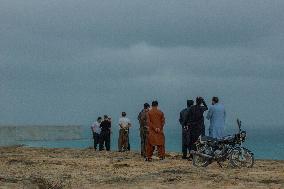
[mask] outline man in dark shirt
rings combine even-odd
[[[196,105],[190,107],[188,113],[187,119],[186,121],[188,128],[189,126],[190,138],[190,142],[189,146],[190,150],[196,149],[195,148],[194,143],[199,139],[197,138],[201,135],[203,136],[205,135],[205,131],[204,116],[203,117],[204,112],[208,110],[208,108],[203,98],[201,97],[197,97],[196,100]]]
[[[149,111],[150,107],[151,106],[147,103],[144,104],[144,109],[139,113],[138,118],[140,126],[140,130],[141,146],[141,156],[146,157],[147,136],[148,132],[147,125],[147,112]]]
[[[180,116],[179,120],[180,124],[182,127],[182,152],[183,154],[182,159],[187,159],[187,151],[189,147],[190,138],[189,127],[187,125],[186,120],[188,116],[188,112],[190,107],[194,104],[194,101],[192,100],[187,100],[187,108],[184,109],[180,112]]]
[[[107,151],[110,151],[110,142],[111,126],[111,122],[107,115],[104,115],[104,119],[101,123],[100,125],[101,129],[101,137],[100,135],[101,140],[99,148],[100,152],[101,151],[104,149],[104,145]]]

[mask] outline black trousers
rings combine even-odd
[[[205,125],[203,124],[201,128],[201,135],[204,136],[205,136]]]
[[[190,133],[188,129],[186,129],[182,128],[182,153],[184,158],[187,157],[188,150],[190,153],[191,148],[190,147]]]
[[[110,151],[110,131],[102,131],[100,137],[100,142],[99,149],[100,151],[104,150],[104,145],[105,147],[105,149],[108,151]]]
[[[100,134],[93,132],[94,148],[96,151],[97,149],[97,147],[100,143]]]
[[[196,146],[195,143],[198,139],[200,135],[203,135],[203,128],[192,128],[194,129],[190,129],[190,141],[189,146],[190,150],[196,150]]]

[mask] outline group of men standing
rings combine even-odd
[[[182,147],[183,159],[188,159],[187,154],[188,151],[195,150],[195,142],[198,140],[199,136],[205,136],[205,132],[204,115],[203,117],[204,112],[208,110],[208,106],[207,105],[202,97],[197,97],[195,106],[193,100],[187,100],[187,107],[180,112],[180,116],[179,121],[182,127]],[[220,105],[218,97],[212,97],[212,106],[210,107],[206,117],[210,121],[209,132],[209,137],[220,139],[224,137],[224,133],[225,121],[226,114],[224,106],[221,103]]]
[[[98,117],[97,119],[91,127],[91,128],[93,135],[94,145],[94,149],[97,150],[97,146],[99,146],[99,151],[105,150],[110,151],[110,147],[111,129],[111,123],[112,125],[111,117],[104,115],[104,119],[101,118],[103,117]],[[121,117],[119,120],[119,131],[118,148],[120,152],[130,150],[129,137],[129,128],[131,127],[131,123],[129,119],[126,116],[126,112],[122,112]]]
[[[145,159],[147,161],[152,161],[153,152],[157,148],[159,160],[163,160],[165,157],[165,137],[164,133],[165,117],[163,112],[158,107],[158,101],[153,101],[151,106],[147,103],[144,104],[143,110],[139,113],[138,118],[140,126],[141,150],[141,154]],[[202,97],[197,97],[195,102],[192,100],[187,100],[187,107],[181,111],[179,121],[182,127],[182,147],[183,159],[188,159],[187,154],[189,150],[195,150],[195,142],[198,140],[199,136],[205,136],[204,112],[208,110],[208,106],[207,105]],[[221,139],[224,135],[225,118],[226,114],[223,104],[219,104],[219,97],[212,97],[212,106],[210,107],[206,117],[210,121],[209,132],[210,137]],[[105,148],[108,152],[110,149],[111,119],[105,114],[103,121],[100,116],[92,126],[94,142],[94,148],[97,149],[97,145],[99,145],[99,151],[103,150]],[[129,129],[131,126],[131,122],[126,116],[126,112],[122,112],[121,117],[119,120],[119,129],[118,148],[120,152],[130,150],[129,135]]]
[[[97,146],[99,145],[99,150],[101,151],[105,149],[108,151],[110,151],[110,142],[111,130],[111,126],[112,120],[111,122],[111,117],[104,115],[104,119],[101,118],[103,117],[98,117],[94,124],[91,127],[93,135],[94,143],[94,149],[97,150]]]
[[[139,113],[138,118],[140,125],[141,147],[141,155],[146,158],[147,161],[151,161],[153,153],[156,146],[158,153],[158,155],[161,160],[165,158],[165,138],[163,130],[164,125],[165,121],[164,113],[158,109],[158,101],[152,101],[152,107],[147,103],[144,104],[144,109]],[[108,152],[110,149],[111,123],[111,120],[109,116],[105,115],[104,118],[98,117],[94,124],[91,127],[93,133],[94,145],[96,151],[99,144],[99,151],[106,149]],[[121,117],[119,120],[119,127],[118,150],[121,152],[130,150],[129,135],[129,129],[131,126],[131,122],[126,116],[126,112],[122,112]]]

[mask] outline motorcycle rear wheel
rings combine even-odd
[[[193,154],[193,165],[197,167],[206,167],[208,166],[210,162],[209,162],[208,158],[203,157],[196,154]]]
[[[254,164],[254,157],[253,153],[248,150],[249,149],[243,148],[237,148],[233,150],[232,149],[229,160],[231,165],[234,167],[239,168],[244,168],[244,167],[248,168],[252,168]]]

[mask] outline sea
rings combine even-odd
[[[277,126],[268,128],[255,127],[251,126],[245,129],[247,133],[247,139],[243,145],[254,153],[256,159],[263,159],[284,160],[284,127]],[[43,141],[22,141],[23,145],[34,147],[63,148],[91,148],[93,145],[91,130],[89,125],[84,125],[86,126],[82,126],[82,135],[81,139],[67,140]],[[181,152],[181,127],[165,127],[166,151],[171,152]],[[136,151],[140,151],[140,138],[139,131],[138,127],[132,127],[130,131],[130,142],[131,150]],[[118,132],[118,127],[116,126],[112,128],[111,143],[111,150],[117,150]],[[227,135],[234,134],[238,131],[237,127],[227,127],[225,131]]]

